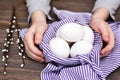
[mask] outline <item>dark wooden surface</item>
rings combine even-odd
[[[8,28],[8,24],[10,23],[12,16],[13,12],[13,8],[15,8],[15,13],[17,17],[17,23],[19,28],[29,27],[27,26],[29,26],[27,22],[27,17],[28,15],[26,5],[24,0],[0,0],[0,35],[1,33],[0,38],[0,80],[40,80],[40,73],[44,68],[46,65],[47,64],[42,64],[32,60],[31,59],[27,57],[25,60],[25,66],[24,68],[20,68],[20,63],[21,65],[22,61],[21,57],[17,54],[18,52],[18,47],[17,49],[18,44],[16,42],[17,36],[18,36],[16,32],[13,34],[14,40],[14,44],[10,46],[9,56],[10,56],[8,60],[9,62],[7,69],[7,75],[3,75],[3,62],[1,61],[2,57],[1,58],[2,54],[1,50],[3,49],[4,40],[6,37],[6,33],[5,29]],[[94,4],[94,1],[96,0],[52,0],[51,6],[60,9],[64,9],[72,11],[90,12]],[[118,68],[117,70],[112,73],[108,76],[107,80],[120,80],[120,69]],[[120,8],[117,12],[116,16],[115,16],[117,21],[120,21]],[[56,20],[54,13],[51,10],[51,15],[54,20]]]

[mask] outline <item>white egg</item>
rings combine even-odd
[[[82,25],[75,23],[67,23],[63,25],[60,27],[59,33],[62,39],[63,39],[69,42],[74,42],[78,41],[82,39],[84,35],[84,29]]]
[[[92,49],[93,47],[94,46],[86,41],[80,40],[82,41],[79,41],[73,44],[70,51],[70,56],[72,57],[76,57],[78,55],[89,53]]]
[[[94,41],[94,34],[92,29],[88,26],[84,26],[84,31],[85,33],[83,39],[84,40],[91,43],[92,45]]]
[[[54,55],[55,55],[60,58],[68,58],[69,57],[70,49],[70,48],[67,42],[64,40],[60,38],[55,38],[51,39],[49,44],[50,48]]]

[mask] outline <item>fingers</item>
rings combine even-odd
[[[108,24],[106,22],[102,24],[101,24],[100,28],[101,26],[100,31],[100,32],[104,41],[107,42],[109,41],[110,37],[109,38],[110,33],[108,28],[109,28]]]
[[[32,13],[31,17],[31,21],[32,25],[29,29],[24,38],[24,42],[27,55],[31,58],[37,61],[41,62],[45,61],[42,51],[41,51],[34,45],[39,44],[40,44],[42,40],[43,35],[46,29],[47,29],[46,16],[43,11],[39,10],[36,10],[36,11]]]
[[[29,36],[25,38],[25,43],[29,51],[37,55],[38,56],[43,57],[43,55],[38,53],[41,53],[34,44],[32,37],[31,39],[32,35],[31,37]],[[29,40],[29,41],[28,42],[28,40]]]
[[[100,57],[106,56],[108,53],[109,55],[109,53],[112,49],[114,46],[114,34],[108,24],[109,23],[107,23],[103,20],[96,18],[98,19],[91,19],[90,24],[90,25],[94,30],[102,35],[102,37],[103,41],[107,43],[107,45],[105,45],[105,47],[101,50],[100,55]]]
[[[42,25],[36,28],[35,37],[35,44],[39,44],[42,40],[43,35],[47,28],[47,25],[45,24],[40,24]]]
[[[34,36],[35,32],[34,31],[35,29],[31,27],[28,31],[27,34],[26,34],[24,39],[25,49],[28,56],[33,59],[40,62],[44,62],[45,60],[43,55],[41,51],[35,46],[34,41]]]
[[[109,35],[109,39],[106,46],[101,50],[101,56],[105,56],[109,54],[109,53],[112,49],[114,46],[115,41],[114,40],[114,34],[110,27],[108,26]]]
[[[39,62],[44,62],[45,61],[44,57],[39,56],[37,55],[42,54],[42,52],[39,52],[39,53],[32,51],[34,50],[28,49],[28,47],[25,48],[25,49],[28,56],[34,60],[38,61]],[[38,51],[39,51],[39,50],[38,49]]]

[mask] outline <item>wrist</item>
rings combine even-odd
[[[44,12],[39,10],[35,10],[37,11],[33,12],[31,16],[32,24],[37,23],[46,23],[46,16]]]
[[[99,8],[94,11],[92,17],[90,18],[94,20],[95,19],[105,20],[104,21],[108,19],[109,15],[109,11],[105,8],[101,8],[103,7]]]
[[[92,28],[95,27],[93,28],[100,26],[101,24],[102,22],[102,24],[106,22],[106,21],[100,18],[91,18],[89,22],[89,24]]]
[[[96,21],[98,22],[101,21],[106,21],[103,19],[98,17],[94,17],[92,18],[91,18],[89,23]]]

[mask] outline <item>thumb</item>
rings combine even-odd
[[[46,26],[48,25],[43,25],[45,26],[41,26],[37,28],[35,29],[37,29],[35,35],[35,43],[38,44],[42,41],[43,35],[46,30]]]
[[[102,37],[105,42],[108,42],[109,40],[109,38],[108,33],[104,32],[106,33],[102,33]]]
[[[35,43],[38,44],[42,41],[42,39],[43,31],[42,31],[39,29],[37,29],[35,35]]]
[[[105,42],[109,42],[109,34],[108,25],[107,24],[102,26],[101,27],[101,31],[100,31],[103,39]]]

